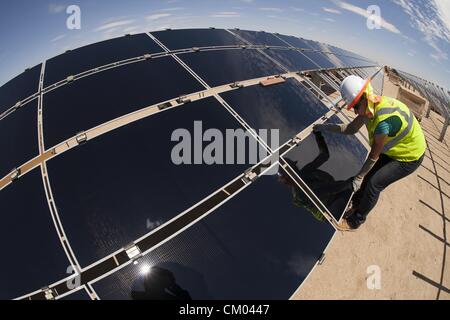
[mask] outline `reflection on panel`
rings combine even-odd
[[[26,105],[16,110],[16,111],[0,121],[0,148],[2,154],[0,164],[0,178],[4,177],[14,169],[19,167],[39,154],[37,131],[37,100],[34,100]]]
[[[65,79],[70,75],[74,75],[103,65],[147,54],[155,53],[163,51],[147,34],[139,34],[137,35],[131,35],[105,41],[93,44],[70,51],[55,57],[46,62],[46,66],[44,82],[45,86],[47,86]]]
[[[256,163],[257,159],[251,159],[247,153],[242,165],[238,162],[237,143],[227,145],[225,150],[219,148],[212,150],[209,142],[203,141],[202,133],[213,128],[225,137],[225,130],[241,128],[237,122],[214,98],[209,98],[159,113],[101,136],[48,162],[47,166],[54,194],[62,221],[66,228],[66,232],[80,263],[85,266],[126,245],[156,228],[195,204],[238,176],[250,166],[248,162],[252,160]],[[224,157],[225,153],[235,154],[230,161]],[[254,142],[257,148],[256,142],[249,138],[246,143]],[[175,141],[171,141],[173,133]],[[246,147],[247,151],[253,149]]]
[[[43,187],[43,183],[39,167],[27,174],[11,185],[0,191],[0,201],[3,215],[1,224],[0,241],[3,245],[2,250],[3,257],[0,269],[0,299],[13,299],[43,287],[67,276],[66,272],[69,265],[58,237],[50,214]]]
[[[284,71],[270,60],[256,50],[250,49],[235,49],[235,50],[200,52],[179,55],[180,58],[190,67],[210,86],[216,86],[225,84],[254,78],[282,73]]]
[[[277,34],[278,37],[290,45],[297,48],[306,49],[315,49],[313,48],[315,47],[311,46],[311,42],[304,39],[299,38],[292,36],[283,35]]]
[[[302,55],[303,54],[320,66],[320,68],[334,68],[336,67],[325,54],[324,54],[320,52],[306,51],[302,51]]]
[[[225,30],[219,29],[182,29],[180,30],[172,30],[153,32],[151,33],[170,50],[184,49],[189,48],[198,47],[221,46],[240,45],[244,44],[243,42],[233,35]]]
[[[338,221],[351,195],[351,185],[349,179],[357,174],[366,158],[367,151],[363,145],[353,136],[348,136],[330,133],[325,133],[321,134],[312,134],[297,147],[284,156],[285,159],[298,174],[302,178],[321,200]],[[342,122],[334,115],[329,121],[329,123],[340,123]]]
[[[32,68],[19,75],[7,83],[0,87],[0,114],[12,107],[19,101],[23,100],[34,94],[38,92],[39,86],[39,81],[41,69],[42,64],[40,64]]]
[[[326,113],[328,109],[302,85],[296,80],[292,79],[288,79],[285,83],[270,87],[254,86],[248,87],[238,90],[227,92],[221,95],[235,111],[239,113],[250,126],[255,129],[279,129],[280,145],[293,137]],[[274,143],[268,143],[273,146]]]
[[[272,48],[264,51],[267,55],[274,59],[290,71],[301,71],[305,70],[318,69],[318,65],[313,62],[299,52],[294,50],[276,49]]]
[[[288,46],[285,42],[281,40],[274,35],[270,33],[264,32],[265,31],[260,32],[244,30],[232,30],[232,32],[238,35],[250,43],[254,45],[280,46],[284,47]]]
[[[113,69],[84,78],[45,94],[43,103],[44,107],[43,115],[44,123],[45,144],[48,149],[82,131],[90,129],[98,125],[123,115],[154,104],[186,94],[199,91],[204,88],[180,65],[171,57],[165,57],[137,63]],[[161,77],[161,74],[171,75]]]
[[[334,230],[327,221],[319,221],[312,212],[314,210],[303,193],[296,195],[304,199],[304,203],[298,206],[289,187],[281,182],[276,175],[262,177],[233,198],[214,211],[207,217],[142,258],[137,265],[131,265],[94,284],[94,288],[102,299],[150,299],[157,300],[224,299],[288,299],[310,272],[333,235]]]

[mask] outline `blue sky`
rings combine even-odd
[[[450,89],[450,0],[313,0],[281,0],[277,1],[257,0],[204,1],[194,0],[143,0],[113,1],[109,0],[59,1],[10,0],[0,2],[0,86],[27,68],[65,51],[91,43],[127,34],[170,28],[220,27],[270,31],[299,36],[332,44],[355,52],[384,64],[390,65],[432,81]],[[81,30],[68,30],[66,26],[66,8],[73,4],[81,6]],[[366,10],[369,5],[378,5],[381,10],[381,29],[367,29],[367,15]]]

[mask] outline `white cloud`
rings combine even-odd
[[[65,38],[67,36],[64,34],[57,36],[51,40],[52,43],[55,42],[59,41]]]
[[[156,13],[158,14],[153,14],[146,17],[146,19],[152,21],[172,16],[172,14],[168,13]]]
[[[365,9],[346,2],[339,0],[333,0],[333,1],[336,5],[342,9],[356,14],[366,18],[367,19],[372,15]],[[396,26],[391,23],[390,23],[383,18],[381,16],[381,27],[386,30],[393,33],[401,35],[401,33]]]
[[[121,20],[117,21],[109,23],[102,25],[94,30],[95,32],[110,30],[115,29],[122,26],[129,25],[135,22],[134,20]]]
[[[450,42],[450,1],[446,0],[431,0],[426,4],[403,0],[391,0],[395,3],[400,6],[403,10],[410,18],[410,25],[422,33],[424,41],[435,51],[429,56],[438,62],[445,60],[448,60],[448,53],[439,46],[439,41]],[[422,7],[426,5],[426,10]]]
[[[305,10],[303,8],[295,7],[291,7],[291,10],[297,12],[304,12]]]
[[[438,13],[439,16],[445,26],[446,26],[447,32],[450,32],[450,1],[446,0],[434,0]]]
[[[137,26],[129,26],[131,27],[127,27],[124,29],[123,30],[124,33],[131,33],[141,29],[141,27]]]
[[[215,18],[236,18],[240,17],[240,14],[237,12],[233,12],[229,11],[231,12],[219,12],[211,14],[210,17]]]
[[[247,3],[252,3],[255,1],[253,0],[241,0],[242,2]]]
[[[327,18],[323,19],[329,22],[333,22],[332,23],[336,22],[336,20],[331,18]]]
[[[67,6],[62,4],[57,4],[51,3],[50,5],[49,3],[48,9],[49,13],[53,14],[57,14],[61,13],[65,11]]]
[[[323,11],[330,13],[336,14],[340,14],[338,15],[342,14],[341,11],[331,8],[323,7],[323,9],[322,7]]]
[[[284,10],[280,8],[276,7],[263,7],[259,8],[259,10],[269,12],[283,12]]]

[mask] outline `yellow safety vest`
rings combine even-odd
[[[419,123],[412,112],[410,110],[405,104],[398,100],[384,96],[382,96],[380,102],[374,105],[374,117],[368,121],[367,126],[369,137],[370,145],[373,145],[374,132],[380,122],[381,122],[392,116],[398,116],[402,122],[401,128],[394,137],[389,137],[382,151],[382,153],[396,160],[403,162],[410,162],[420,159],[424,153],[427,147],[424,135]]]

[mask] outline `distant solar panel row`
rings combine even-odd
[[[49,178],[59,216],[77,260],[85,267],[123,247],[178,215],[243,173],[252,164],[220,165],[175,165],[171,158],[171,134],[175,129],[185,128],[191,131],[194,121],[202,121],[204,130],[215,127],[221,131],[243,127],[214,97],[206,99],[161,112],[108,133],[47,162]],[[328,222],[320,222],[310,213],[313,206],[301,190],[296,193],[303,199],[303,207],[294,202],[292,192],[274,176],[266,176],[249,186],[204,219],[144,257],[138,266],[131,265],[93,285],[101,298],[126,298],[151,297],[152,292],[142,292],[145,287],[137,270],[147,263],[166,276],[171,273],[179,285],[193,298],[238,298],[287,299],[308,274],[330,240],[334,230]],[[80,132],[153,104],[205,89],[200,83],[172,57],[167,56],[138,62],[93,74],[62,86],[43,95],[43,117],[44,141],[47,148],[53,147]],[[186,53],[176,55],[211,87],[291,71],[330,68],[367,63],[357,57],[313,51],[318,50],[333,52],[332,47],[302,39],[277,35],[233,30],[239,37],[225,30],[176,30],[151,33],[171,51],[191,47],[232,46],[250,43],[286,47],[256,50],[235,49]],[[51,219],[39,167],[26,175],[17,182],[0,191],[0,201],[8,214],[3,223],[3,243],[10,243],[13,233],[15,245],[5,248],[13,264],[2,264],[2,288],[0,298],[15,298],[66,277],[69,264]],[[220,95],[253,129],[280,129],[280,142],[284,143],[325,114],[329,110],[297,80],[289,79],[283,84],[266,88],[253,86]],[[325,136],[329,154],[311,174],[309,165],[324,152],[313,136],[308,138],[286,156],[299,174],[311,187],[338,220],[350,196],[347,189],[339,200],[330,198],[316,179],[326,177],[327,185],[348,179],[356,172],[365,155],[365,150],[355,138]],[[71,51],[47,61],[44,80],[46,86],[72,75],[109,63],[145,54],[164,51],[147,35],[143,34],[106,41]],[[3,138],[0,143],[7,155],[0,165],[0,175],[4,176],[13,168],[38,155],[37,118],[37,99],[0,121],[0,132],[4,138],[14,132],[15,140]],[[37,92],[41,67],[37,66],[0,88],[0,105],[8,106]],[[90,298],[84,289],[67,298]],[[307,46],[305,51],[288,49],[290,42],[294,46]]]

